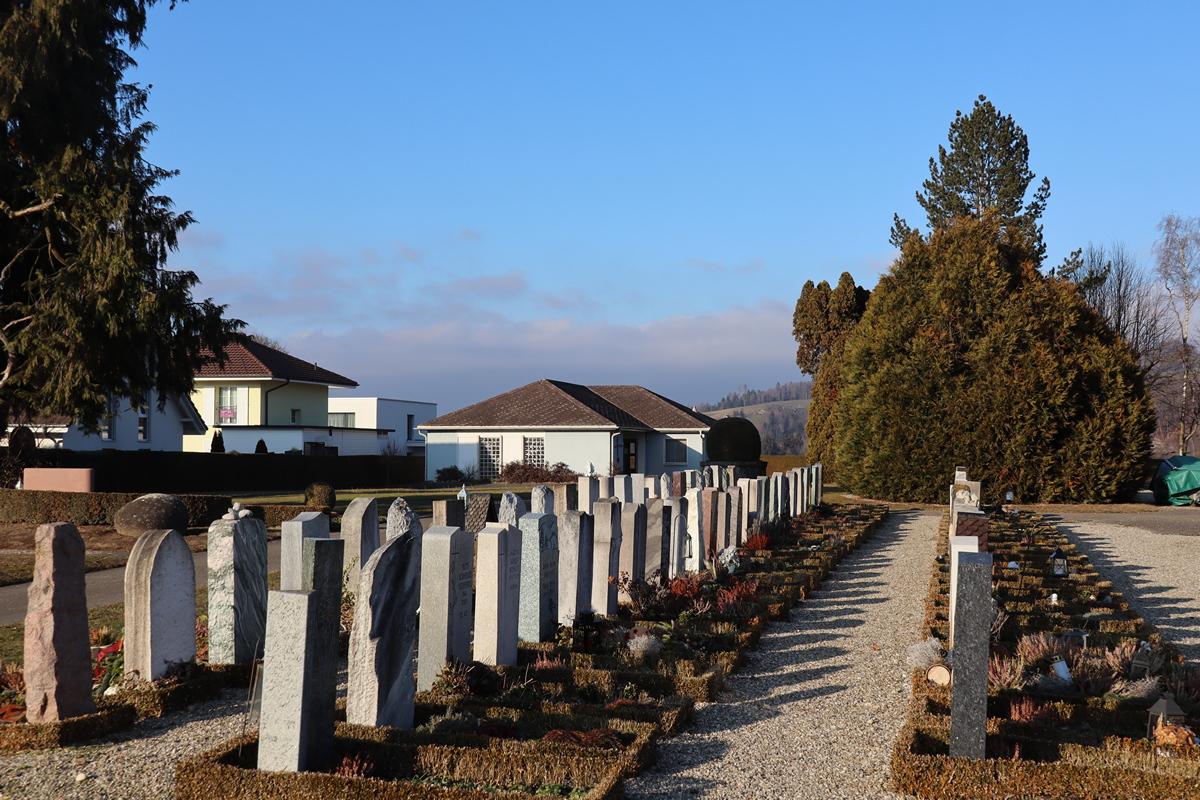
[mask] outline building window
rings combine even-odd
[[[99,425],[99,436],[102,441],[113,441],[115,434],[115,428],[117,413],[117,404],[114,398],[110,397],[106,400],[107,409],[106,413],[101,419]]]
[[[355,428],[355,414],[352,412],[329,412],[327,423],[329,427],[350,428]]]
[[[301,409],[293,408],[290,414],[291,424],[295,425],[299,425],[301,422]]]
[[[525,437],[523,444],[523,460],[526,465],[541,467],[545,467],[545,449],[543,437]]]
[[[687,464],[687,446],[685,440],[670,438],[665,438],[665,447],[664,462],[667,464]]]
[[[501,439],[497,437],[479,437],[479,474],[481,479],[488,480],[493,480],[498,477],[501,464]]]
[[[138,409],[137,416],[137,440],[140,442],[150,442],[150,409],[145,406]]]
[[[416,439],[415,430],[415,418],[413,414],[408,414],[406,420],[406,437],[407,441],[413,441]]]
[[[239,423],[237,396],[237,387],[229,386],[227,387],[218,387],[217,402],[217,425],[235,425]]]

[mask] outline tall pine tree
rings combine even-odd
[[[177,213],[159,186],[175,173],[147,162],[143,151],[154,126],[143,118],[148,99],[147,89],[123,77],[135,63],[130,52],[142,44],[147,12],[156,0],[33,0],[4,4],[0,16],[0,238],[0,429],[14,415],[44,411],[70,415],[91,428],[106,410],[109,396],[123,396],[142,406],[154,392],[161,404],[168,394],[189,392],[204,349],[220,353],[242,324],[223,318],[224,307],[191,296],[198,279],[193,272],[165,270],[166,257],[177,247],[179,233],[193,220],[189,213]]]

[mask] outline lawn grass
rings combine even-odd
[[[0,663],[23,664],[23,644],[24,622],[0,626]],[[89,630],[105,627],[120,634],[124,627],[124,603],[108,605],[89,609]],[[207,614],[207,586],[196,589],[196,613],[198,617]],[[270,572],[268,576],[268,589],[275,589],[279,588],[279,572]]]
[[[5,586],[28,582],[32,578],[34,563],[34,555],[32,552],[0,554],[0,586]],[[125,566],[127,554],[98,552],[85,554],[85,571],[89,572]]]

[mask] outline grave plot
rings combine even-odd
[[[910,719],[898,739],[891,764],[895,790],[924,798],[1002,798],[1014,793],[1049,798],[1108,798],[1117,794],[1147,798],[1195,797],[1200,780],[1200,746],[1193,731],[1200,730],[1200,666],[1185,663],[1168,641],[1143,620],[1052,523],[1034,513],[988,513],[980,552],[960,555],[956,614],[950,614],[952,571],[947,552],[951,541],[945,521],[941,529],[938,561],[927,602],[926,634],[931,638],[914,649],[921,668],[914,672]],[[984,555],[992,559],[981,587],[985,601],[994,593],[995,607],[978,614],[967,574]],[[976,691],[970,686],[975,662],[982,663],[985,680]],[[953,615],[956,650],[944,658]]]
[[[735,668],[743,651],[755,644],[769,613],[782,614],[822,580],[842,556],[858,545],[887,513],[877,506],[828,509],[765,526],[746,546],[722,552],[717,570],[655,584],[618,578],[612,588],[629,597],[609,615],[584,616],[573,626],[560,627],[554,641],[521,643],[512,659],[503,652],[510,635],[476,637],[476,651],[509,663],[450,663],[433,677],[420,678],[433,684],[414,695],[412,730],[336,723],[316,741],[300,742],[301,752],[314,756],[295,772],[264,771],[261,739],[239,739],[177,765],[177,797],[210,797],[217,786],[225,797],[315,797],[319,796],[426,797],[562,796],[595,798],[620,796],[622,778],[639,770],[651,758],[654,738],[675,732],[688,718],[695,696],[713,700],[722,677]],[[520,617],[519,588],[507,539],[511,527],[499,523],[480,532],[475,623],[499,629]],[[463,584],[453,553],[470,556],[453,529],[434,528],[425,537],[426,556],[448,566],[437,574],[423,569],[422,625],[435,596],[446,606],[445,623],[432,629],[438,653],[462,652],[454,621],[463,618],[454,596]],[[522,527],[549,545],[537,513],[521,517]],[[305,612],[297,607],[293,640],[303,639]],[[270,685],[264,690],[264,715],[273,698]],[[267,674],[270,681],[271,636],[268,632]],[[530,609],[531,619],[542,619],[541,609]],[[480,609],[479,603],[494,603],[496,610]],[[541,573],[526,573],[544,585]]]

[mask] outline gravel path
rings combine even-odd
[[[228,690],[218,699],[160,719],[143,720],[130,730],[93,744],[51,750],[0,755],[0,798],[39,800],[43,799],[86,800],[158,800],[174,796],[174,765],[177,760],[215,746],[242,733],[245,690]]]
[[[1172,535],[1129,525],[1104,522],[1063,522],[1061,527],[1089,558],[1099,571],[1124,593],[1130,604],[1174,642],[1189,661],[1200,662],[1200,583],[1197,579],[1197,567],[1200,563],[1200,535]],[[1200,515],[1195,522],[1200,526]]]
[[[774,623],[740,672],[729,679],[721,703],[705,704],[682,735],[659,742],[657,762],[650,770],[627,782],[626,793],[631,799],[697,796],[720,798],[894,798],[886,788],[892,743],[904,720],[909,690],[909,669],[905,664],[905,648],[917,638],[932,565],[940,512],[893,512],[880,530],[860,549],[846,559],[820,590],[794,612],[790,623]]]

